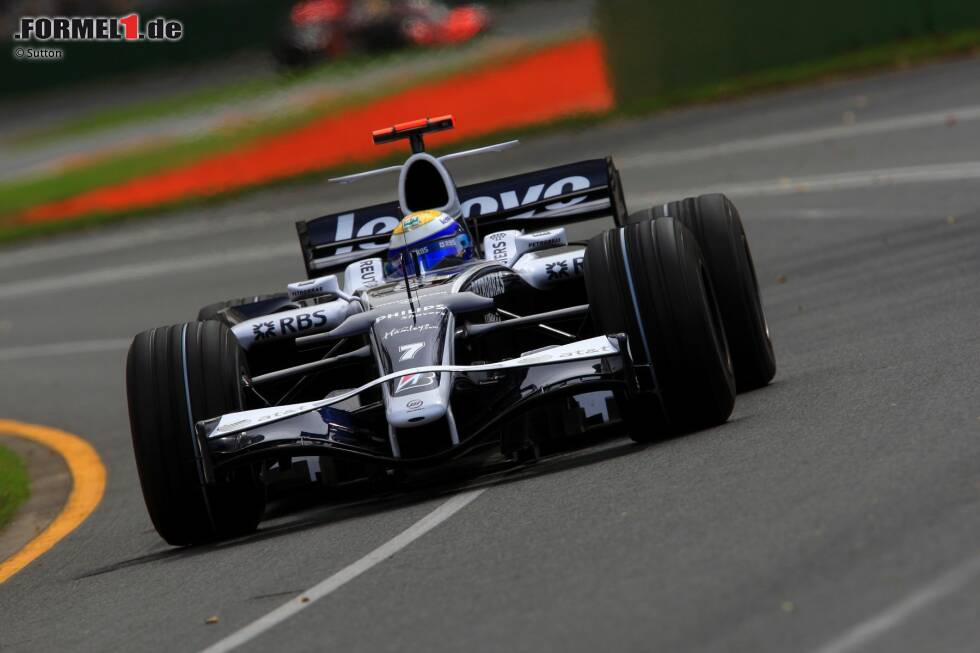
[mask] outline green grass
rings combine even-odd
[[[17,508],[29,497],[29,479],[26,468],[22,460],[10,450],[0,445],[0,530],[6,525],[12,517]]]

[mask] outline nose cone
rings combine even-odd
[[[386,417],[389,424],[396,428],[409,428],[424,425],[439,420],[445,415],[449,405],[449,374],[421,373],[403,377],[396,382],[396,389],[400,384],[421,382],[431,384],[407,393],[403,384],[401,394],[397,392],[389,396],[386,406]],[[410,377],[422,377],[420,381],[415,381]]]
[[[386,395],[386,415],[389,425],[398,428],[420,426],[439,419],[445,415],[449,405],[450,374],[431,372],[411,372],[417,368],[448,363],[448,338],[452,337],[453,313],[442,303],[426,303],[413,309],[400,307],[378,318],[373,328],[381,360],[386,372],[406,371],[404,375],[389,383]]]

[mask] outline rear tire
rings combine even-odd
[[[678,220],[694,234],[700,246],[715,289],[732,357],[738,391],[752,390],[767,385],[775,375],[776,367],[775,358],[761,301],[756,273],[740,216],[733,203],[724,194],[710,194],[665,204],[631,214],[626,221],[630,224],[670,216]]]
[[[666,218],[661,220],[645,221],[608,231],[593,238],[587,245],[585,257],[585,277],[591,311],[598,330],[606,334],[626,333],[631,360],[635,366],[651,366],[659,396],[637,392],[631,387],[623,396],[623,414],[631,435],[636,441],[649,441],[669,435],[717,425],[727,420],[734,406],[735,386],[730,357],[706,265],[693,235],[676,220]]]
[[[254,531],[265,509],[265,489],[253,468],[242,468],[224,475],[213,485],[204,485],[196,460],[200,454],[193,424],[197,421],[244,409],[240,382],[246,370],[244,355],[229,328],[223,324],[211,321],[157,328],[137,335],[130,348],[127,360],[127,389],[133,445],[143,494],[152,522],[161,536],[171,545],[187,545]]]

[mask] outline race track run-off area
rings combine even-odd
[[[379,178],[343,188],[314,182],[275,188],[220,204],[5,249],[0,257],[0,417],[84,435],[108,472],[104,496],[92,515],[49,550],[0,585],[0,650],[63,650],[502,651],[970,651],[980,640],[975,604],[980,585],[980,154],[980,59],[938,64],[536,138],[511,151],[452,163],[460,184],[612,153],[620,166],[630,208],[721,188],[735,199],[746,224],[777,356],[778,373],[771,387],[739,396],[730,423],[647,447],[616,439],[528,467],[407,493],[273,509],[256,534],[219,544],[177,550],[161,542],[143,506],[131,448],[124,392],[124,358],[130,337],[142,329],[189,320],[201,306],[220,299],[279,290],[304,274],[292,222],[393,197],[393,181]],[[570,240],[584,239],[607,225],[594,223],[569,228]]]
[[[582,37],[509,57],[473,70],[461,71],[377,98],[368,100],[287,131],[250,142],[230,152],[205,157],[189,165],[179,166],[30,208],[15,222],[30,223],[70,220],[92,213],[108,214],[147,209],[191,199],[214,196],[346,164],[367,163],[397,151],[394,146],[377,147],[364,135],[379,127],[400,122],[407,107],[414,116],[437,116],[446,97],[453,97],[453,111],[461,129],[429,138],[432,145],[447,144],[457,140],[477,138],[500,130],[521,128],[566,117],[607,112],[613,107],[613,97],[603,59],[601,42],[595,37]],[[556,70],[575,70],[574,74],[556,75]]]

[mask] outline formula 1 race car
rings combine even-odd
[[[331,489],[375,481],[389,483],[460,460],[532,461],[594,430],[619,425],[635,440],[646,442],[721,424],[732,412],[736,392],[765,386],[775,374],[775,362],[750,253],[738,212],[724,195],[704,195],[628,214],[618,173],[610,158],[587,160],[457,188],[446,164],[455,158],[504,149],[516,141],[437,157],[425,152],[423,134],[453,127],[452,116],[407,122],[373,133],[376,144],[408,138],[414,153],[401,165],[338,179],[346,183],[367,175],[399,172],[398,200],[297,223],[308,279],[289,284],[285,292],[204,306],[197,321],[145,331],[134,338],[127,360],[127,384],[133,443],[144,496],[153,523],[167,543],[182,545],[254,531],[263,514],[268,490],[292,483],[319,483]],[[610,217],[616,225],[584,242],[569,239],[567,224]]]
[[[300,0],[290,8],[287,22],[279,36],[274,50],[277,60],[285,67],[296,67],[341,56],[353,50],[376,51],[405,47],[425,47],[456,44],[471,40],[488,29],[490,22],[488,9],[477,4],[449,7],[445,3],[428,0],[372,0],[368,2],[353,0]]]

